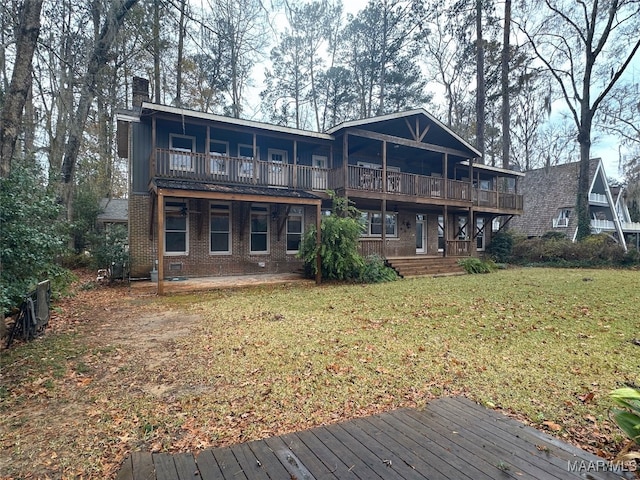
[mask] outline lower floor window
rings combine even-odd
[[[186,202],[167,201],[165,204],[165,253],[170,254],[187,254],[187,224],[188,214]]]
[[[252,205],[251,212],[251,220],[250,225],[251,229],[250,236],[250,253],[269,253],[269,210],[268,206],[262,205]]]
[[[485,251],[485,223],[484,218],[476,218],[476,245],[477,251]]]
[[[361,220],[364,227],[362,236],[375,237],[381,237],[383,225],[382,216],[382,212],[362,212]],[[397,237],[397,213],[386,213],[384,225],[386,237]]]
[[[439,214],[438,219],[438,251],[444,251],[445,243],[445,238],[444,231],[445,233],[444,224],[444,216]]]
[[[292,207],[287,218],[287,244],[286,248],[288,253],[298,253],[303,233],[303,215],[304,211],[303,207]]]
[[[231,254],[231,222],[229,205],[225,204],[211,204],[210,221],[210,252],[216,254]]]

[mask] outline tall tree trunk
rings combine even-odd
[[[16,35],[16,56],[11,80],[8,91],[5,97],[0,120],[0,176],[5,177],[9,175],[11,168],[11,163],[14,156],[24,108],[32,84],[32,73],[33,57],[40,31],[40,16],[43,0],[25,0],[22,6],[20,14],[20,23]]]
[[[107,62],[109,58],[109,53],[119,29],[123,22],[126,15],[138,0],[126,0],[112,6],[107,14],[89,59],[87,70],[82,83],[80,97],[76,111],[70,120],[68,141],[65,146],[64,155],[61,171],[61,181],[59,195],[66,209],[66,217],[69,222],[72,218],[72,203],[75,171],[83,134],[90,108],[96,94],[96,86],[99,80],[99,74],[101,69]]]
[[[506,169],[510,169],[510,112],[509,79],[510,39],[511,7],[511,0],[505,0],[505,11],[503,37],[503,46],[501,62],[502,117],[502,167]]]
[[[181,0],[180,5],[179,30],[176,73],[176,98],[175,100],[176,106],[181,107],[182,105],[181,97],[182,81],[183,53],[184,47],[184,38],[186,34],[186,29],[185,24],[186,20],[185,15],[185,8],[186,0]]]
[[[160,104],[161,102],[161,84],[160,61],[160,5],[159,7],[160,0],[154,0],[153,7],[153,50],[154,72],[154,99],[155,103]]]
[[[476,0],[476,24],[477,36],[476,40],[477,46],[476,52],[477,68],[477,81],[476,104],[476,139],[477,147],[483,157],[485,153],[485,90],[484,67],[484,43],[482,29],[482,0]],[[484,163],[484,158],[479,160]]]

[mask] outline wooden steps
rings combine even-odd
[[[460,275],[465,273],[464,269],[458,264],[459,257],[427,257],[415,256],[413,257],[393,257],[387,259],[387,264],[397,272],[402,277],[425,276]]]

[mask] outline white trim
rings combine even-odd
[[[526,175],[526,172],[519,172],[498,167],[477,163],[473,163],[473,169],[484,170],[489,172],[502,173],[506,175],[509,175],[523,177]],[[469,166],[469,160],[460,161],[460,165],[465,166]]]
[[[170,170],[183,171],[195,171],[193,163],[193,158],[191,154],[195,152],[196,148],[196,137],[194,136],[171,133],[169,135],[169,147],[170,153],[169,166]],[[189,149],[178,147],[174,147],[173,144],[174,139],[182,139],[191,140],[191,148]],[[181,155],[181,153],[188,153],[188,156]],[[174,159],[181,159],[181,160],[174,162]],[[185,160],[188,159],[188,166]],[[171,153],[173,152],[181,152],[179,153]]]
[[[476,246],[476,251],[484,252],[486,249],[486,231],[487,223],[484,217],[477,217],[475,226]],[[480,248],[478,248],[477,244],[479,237],[483,240]],[[479,229],[478,224],[479,221],[482,221],[482,230]]]
[[[211,201],[209,203],[209,251],[210,255],[219,256],[232,255],[233,224],[232,219],[231,204],[227,202]],[[221,213],[225,211],[228,215],[228,250],[224,251],[212,251],[211,237],[212,231],[211,218],[213,213]],[[214,205],[226,206],[228,208],[226,210],[213,208]]]
[[[367,216],[365,225],[366,229],[361,235],[360,238],[382,238],[382,229],[380,234],[372,234],[371,231],[372,219],[372,215],[378,214],[382,217],[382,210],[361,210],[361,213]],[[395,212],[391,212],[387,211],[385,216],[391,216],[395,218],[394,233],[390,234],[385,232],[385,238],[390,239],[395,239],[399,238],[398,233],[398,214]],[[383,218],[381,222],[381,228],[386,230],[386,218]]]
[[[423,254],[427,253],[427,244],[428,246],[427,238],[427,234],[428,216],[425,214],[416,214],[416,225],[415,229],[416,239],[417,241],[418,231],[418,224],[422,224],[422,239],[421,237],[422,248],[418,249],[416,245],[416,254]],[[421,217],[420,219],[417,217]]]

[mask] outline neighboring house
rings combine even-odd
[[[520,173],[473,163],[480,153],[423,109],[342,123],[324,134],[140,101],[146,96],[146,85],[138,86],[133,110],[119,113],[118,154],[129,159],[129,241],[133,276],[148,275],[157,262],[160,278],[178,276],[211,276],[298,271],[302,264],[297,255],[302,236],[332,206],[327,189],[346,196],[361,210],[365,228],[359,247],[364,255],[376,253],[388,259],[396,257],[465,256],[481,251],[490,240],[492,220],[496,217],[522,214],[522,196],[516,192]]]
[[[524,214],[511,220],[508,227],[529,237],[541,236],[550,231],[561,232],[574,242],[577,235],[577,223],[576,204],[579,174],[579,162],[565,164],[528,171],[520,184],[520,191],[524,196],[525,209]],[[608,233],[627,249],[625,235],[636,234],[640,233],[640,223],[632,223],[620,188],[610,189],[601,158],[590,159],[589,170],[589,213],[593,233]]]
[[[99,205],[101,212],[98,214],[97,219],[98,228],[102,230],[106,229],[111,225],[122,225],[127,228],[128,222],[128,199],[116,199],[104,198],[100,200]]]

